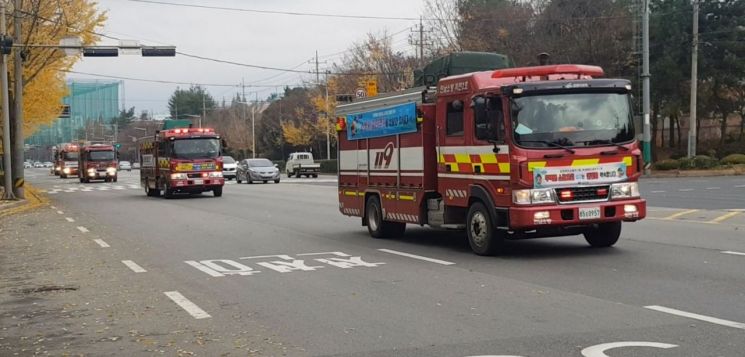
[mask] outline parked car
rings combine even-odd
[[[280,182],[280,172],[276,165],[269,160],[264,158],[257,158],[255,159],[246,159],[241,161],[237,166],[236,177],[237,183],[241,183],[245,181],[250,184],[256,181],[260,181],[266,183],[273,180],[276,184]]]
[[[131,171],[132,167],[131,163],[128,161],[120,161],[119,164],[119,170],[121,171],[125,170],[127,171]]]
[[[52,168],[54,163],[46,161],[48,162],[44,162],[43,165],[44,168]]]
[[[35,162],[33,166],[35,167],[33,168],[43,168],[43,164],[41,162],[37,161],[38,162]]]
[[[288,158],[286,165],[286,173],[288,177],[292,177],[294,174],[298,179],[302,176],[311,177],[317,177],[320,172],[320,164],[315,164],[312,153],[308,152],[301,152],[299,153],[292,153]]]
[[[24,162],[24,168],[33,168],[33,164],[30,162]]]
[[[235,160],[235,159],[230,156],[223,156],[223,176],[226,180],[235,179],[236,177],[236,172],[237,164]]]
[[[139,162],[135,162],[132,164],[132,168],[135,169],[140,169],[140,167],[141,167]]]

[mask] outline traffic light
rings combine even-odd
[[[176,55],[176,48],[168,46],[141,46],[141,57],[172,57]]]
[[[115,143],[117,144],[114,144],[115,149],[119,150],[121,148],[121,144],[119,143]]]
[[[13,38],[9,36],[2,36],[0,39],[0,53],[6,55],[11,53],[13,44]]]
[[[114,47],[97,47],[95,48],[83,48],[83,57],[118,57],[118,48]]]

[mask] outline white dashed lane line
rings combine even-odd
[[[723,251],[720,253],[732,255],[745,256],[745,253],[741,252],[733,251]]]
[[[707,187],[706,190],[716,190],[721,189],[720,187]]]
[[[75,220],[73,218],[69,217],[65,217],[65,218],[67,221],[73,223],[71,222],[75,222]]]
[[[694,191],[694,189],[688,188],[684,189],[680,189],[677,191],[683,192],[687,192]]]
[[[126,265],[129,268],[136,273],[142,273],[146,272],[146,270],[131,260],[123,260],[122,263]]]
[[[661,190],[656,190],[652,191],[649,192],[653,193],[664,193],[667,191]]]
[[[180,293],[176,291],[163,292],[163,293],[183,309],[196,319],[210,318],[211,316],[192,302],[186,298]]]
[[[82,226],[78,226],[77,228],[80,232],[84,233],[88,233],[89,231],[86,227]]]
[[[426,257],[412,254],[393,250],[385,249],[377,249],[382,252],[398,255],[411,258],[425,261],[443,265],[453,265],[456,263],[447,261],[431,258]]]
[[[727,320],[717,318],[688,312],[662,306],[655,305],[645,306],[648,309],[679,316],[698,320],[729,327],[740,329],[745,329],[745,323],[743,323]]]
[[[110,247],[106,242],[100,239],[94,239],[94,243],[95,242],[100,246],[103,248],[107,248]]]
[[[56,212],[61,215],[65,214],[64,213],[63,211],[59,210]]]

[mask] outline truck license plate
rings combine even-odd
[[[590,208],[579,208],[579,220],[597,219],[601,218],[601,212],[599,207],[594,207]]]
[[[204,181],[201,179],[195,179],[194,182],[195,185],[199,185],[204,184]]]

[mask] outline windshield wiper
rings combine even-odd
[[[545,140],[519,140],[519,142],[523,142],[530,143],[530,142],[537,143],[542,143],[563,149],[573,154],[576,152],[572,149],[568,147],[558,144],[558,143]]]
[[[600,139],[596,140],[594,140],[586,142],[585,143],[586,146],[600,144],[609,144],[615,146],[624,150],[625,151],[629,151],[629,148],[626,147],[620,144],[616,143],[609,139],[604,140]]]

